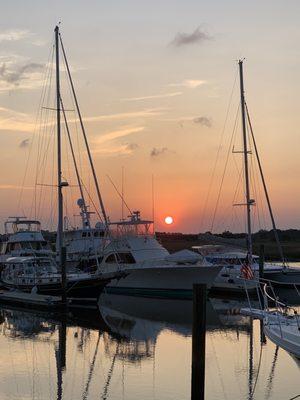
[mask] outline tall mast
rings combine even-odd
[[[61,48],[67,71],[75,104],[80,123],[81,128],[83,135],[88,156],[90,165],[92,172],[95,185],[98,198],[106,229],[108,230],[108,225],[109,223],[104,204],[100,191],[100,189],[94,165],[89,146],[86,133],[81,114],[77,98],[74,86],[67,59],[63,43],[61,37],[60,38]]]
[[[246,123],[245,102],[244,93],[243,70],[243,60],[239,60],[238,65],[239,63],[240,87],[241,104],[242,124],[243,142],[244,164],[245,181],[246,199],[247,226],[247,239],[248,259],[251,266],[252,260],[252,242],[251,219],[251,206],[253,202],[250,197],[250,183],[249,176],[248,155],[247,140]]]
[[[59,265],[61,269],[62,295],[62,299],[65,304],[66,298],[66,282],[65,257],[63,245],[63,200],[62,189],[66,184],[62,182],[62,173],[61,150],[61,129],[60,110],[61,112],[60,103],[60,80],[59,57],[59,28],[57,25],[55,28],[55,41],[56,63],[56,99],[57,121],[57,168],[58,204],[58,221],[57,238],[57,242],[59,258]]]

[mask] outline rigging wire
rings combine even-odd
[[[214,224],[215,224],[215,220],[219,204],[221,193],[223,186],[225,175],[227,168],[228,163],[230,154],[231,153],[232,143],[234,142],[234,138],[236,133],[237,122],[240,106],[238,106],[233,129],[230,140],[230,143],[228,149],[224,168],[218,193],[217,198],[217,199],[214,210],[213,215],[210,231],[213,232]]]
[[[68,75],[72,90],[73,96],[75,103],[77,112],[80,122],[82,132],[84,139],[89,160],[90,166],[92,170],[94,178],[94,181],[101,210],[106,228],[108,231],[108,220],[105,209],[103,200],[101,194],[100,189],[95,170],[88,143],[88,142],[85,130],[79,107],[73,82],[65,52],[64,46],[62,41],[61,34],[59,34],[59,37],[64,60],[65,58],[65,62],[67,69]]]
[[[213,185],[214,180],[217,166],[220,154],[222,148],[224,135],[231,106],[234,91],[237,79],[238,71],[238,69],[236,69],[236,73],[234,79],[233,85],[231,91],[228,104],[227,107],[225,119],[221,133],[220,143],[219,144],[214,164],[212,171],[208,190],[207,195],[205,199],[204,206],[202,210],[202,213],[200,225],[200,230],[203,229],[205,217],[207,211],[207,207],[209,199]]]
[[[247,103],[245,103],[246,113],[249,124],[252,139],[255,151],[257,161],[260,173],[263,186],[266,199],[272,224],[273,230],[275,237],[280,256],[284,265],[286,265],[282,247],[279,238],[277,229],[273,212],[270,200],[269,195],[266,184],[258,151],[256,144],[255,136],[254,135],[250,117],[247,105]]]
[[[31,155],[33,148],[33,144],[35,137],[35,135],[37,128],[38,121],[42,103],[44,98],[44,94],[46,89],[46,84],[48,71],[49,69],[49,65],[53,65],[50,61],[51,58],[53,61],[54,49],[53,44],[50,48],[45,70],[44,75],[42,89],[37,109],[35,122],[35,126],[33,132],[32,139],[30,142],[29,150],[25,166],[25,168],[22,182],[19,195],[19,199],[17,207],[18,213],[19,213],[21,205],[23,198],[23,194],[28,171],[29,164],[30,158],[31,160]]]

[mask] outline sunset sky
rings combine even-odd
[[[121,210],[120,200],[107,177],[109,175],[120,191],[123,167],[125,199],[132,210],[141,210],[143,217],[152,218],[152,175],[154,183],[155,226],[158,231],[195,232],[210,230],[216,201],[239,102],[238,79],[233,90],[237,69],[237,60],[245,56],[244,69],[246,97],[276,217],[280,228],[299,228],[300,189],[299,185],[300,155],[299,139],[300,113],[300,30],[299,26],[300,4],[298,0],[208,1],[159,1],[129,0],[105,2],[95,1],[12,1],[1,5],[0,46],[0,143],[0,220],[1,226],[8,216],[23,213],[29,217],[34,191],[34,167],[32,163],[26,176],[21,203],[20,194],[27,159],[33,140],[46,65],[53,41],[53,28],[61,20],[61,32],[74,80],[105,204],[111,219],[119,219]],[[230,154],[228,165],[213,228],[215,232],[227,230],[239,231],[243,229],[242,211],[231,205],[242,201],[243,189],[236,189],[242,160],[240,154]],[[252,185],[257,204],[254,210],[255,229],[271,227],[262,206],[257,183]],[[45,225],[49,217],[49,206],[44,206],[38,216]],[[240,116],[233,148],[240,151]],[[233,94],[223,137],[222,133],[232,89]],[[164,218],[170,215],[174,220],[173,225],[165,225]],[[211,177],[219,147],[219,156],[212,184]],[[66,97],[66,109],[71,106]],[[74,194],[74,202],[79,196]]]

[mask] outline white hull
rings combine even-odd
[[[300,358],[300,332],[298,327],[296,323],[292,324],[286,323],[285,325],[284,321],[280,323],[275,321],[278,319],[276,317],[272,317],[273,321],[266,324],[264,328],[265,333],[267,337],[277,345],[296,356],[298,358]]]
[[[113,289],[118,292],[126,292],[143,291],[152,294],[166,293],[166,295],[171,292],[176,293],[192,292],[193,284],[206,284],[209,289],[220,270],[220,267],[204,266],[171,266],[158,266],[139,268],[129,268],[123,271],[129,275],[113,281],[107,286],[107,289]]]

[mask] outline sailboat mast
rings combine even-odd
[[[243,143],[244,163],[245,182],[246,198],[246,202],[247,224],[247,239],[248,259],[251,266],[252,260],[252,242],[251,219],[251,207],[252,201],[250,197],[250,183],[249,176],[248,153],[247,143],[246,120],[245,103],[244,92],[243,69],[243,60],[239,60],[238,65],[239,63],[240,87],[241,104],[242,124]]]
[[[60,113],[61,109],[60,104],[60,79],[59,56],[59,28],[57,25],[55,28],[55,42],[56,64],[56,99],[57,121],[57,171],[58,201],[58,220],[57,239],[57,243],[59,258],[59,265],[61,269],[62,291],[62,299],[65,303],[66,287],[66,274],[64,258],[63,239],[63,198],[62,189],[64,185],[62,182],[62,172],[61,149],[61,117]]]

